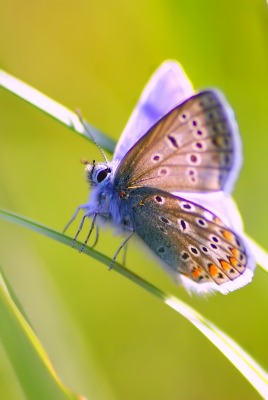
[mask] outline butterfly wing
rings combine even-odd
[[[114,155],[114,160],[121,160],[130,148],[162,117],[175,107],[193,94],[193,89],[190,82],[179,63],[172,61],[166,61],[158,68],[148,83],[143,92],[126,126],[116,147]]]
[[[222,190],[226,192],[231,192],[241,166],[242,159],[240,138],[233,114],[223,95],[216,91],[211,90],[198,93],[190,98],[167,114],[146,133],[128,152],[120,164],[117,175],[126,178],[127,185],[131,187],[154,187],[171,192],[210,192]]]
[[[245,285],[251,281],[255,263],[243,239],[231,230],[214,214],[202,207],[187,200],[153,188],[138,188],[131,191],[131,199],[132,219],[136,233],[163,262],[169,271],[175,276],[176,280],[182,282],[188,289],[200,292],[207,292],[215,290],[226,293]]]

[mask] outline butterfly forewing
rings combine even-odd
[[[173,274],[179,279],[181,274],[198,283],[212,282],[217,285],[221,285],[227,282],[236,280],[243,274],[247,266],[248,258],[243,242],[235,233],[228,229],[218,217],[203,207],[168,193],[151,188],[139,188],[131,191],[134,228],[136,232],[144,241],[162,260],[170,269]]]
[[[121,136],[114,153],[114,159],[120,161],[134,144],[164,115],[188,98],[193,95],[194,91],[192,85],[180,64],[174,61],[166,61],[157,69],[144,89],[140,98]]]
[[[139,141],[126,155],[119,168],[118,175],[123,176],[128,187],[156,187],[163,190],[172,191],[205,192],[222,190],[235,162],[234,155],[234,129],[233,122],[226,110],[226,106],[215,91],[204,91],[192,97],[177,107],[164,117],[145,135]]]

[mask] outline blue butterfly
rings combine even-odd
[[[224,294],[246,285],[252,280],[255,263],[248,241],[243,232],[242,222],[235,204],[230,195],[241,168],[242,160],[241,141],[233,112],[222,94],[215,90],[207,90],[196,93],[180,65],[174,61],[166,61],[156,71],[147,85],[122,134],[111,162],[106,159],[99,163],[86,163],[86,175],[91,187],[90,197],[87,203],[80,206],[70,222],[74,219],[80,209],[84,209],[85,213],[75,240],[82,228],[86,217],[92,218],[92,225],[87,241],[95,225],[99,223],[109,223],[127,237],[116,253],[114,259],[125,244],[135,233],[157,257],[166,270],[170,272],[178,283],[182,283],[188,290],[203,293],[218,291]]]

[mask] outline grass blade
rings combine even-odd
[[[265,272],[268,272],[268,255],[266,251],[251,238],[247,235],[246,236],[247,240],[254,255],[257,263]]]
[[[241,373],[251,384],[263,398],[267,398],[268,388],[268,375],[257,362],[250,357],[243,349],[217,327],[192,308],[178,299],[168,295],[156,287],[132,272],[115,262],[114,266],[114,270],[132,281],[162,301],[167,305],[182,315],[210,340]],[[6,211],[0,211],[1,218],[40,233],[69,246],[72,246],[72,239],[62,234],[28,219]],[[85,246],[84,253],[90,256],[108,266],[110,265],[111,259],[100,253]]]
[[[0,86],[34,106],[54,118],[85,138],[91,140],[87,134],[76,113],[71,111],[34,88],[0,69]],[[101,147],[112,154],[115,147],[115,142],[106,135],[90,124],[86,122],[88,129],[93,135]]]
[[[56,373],[46,353],[31,327],[21,312],[19,307],[16,303],[0,270],[0,334],[1,340],[12,364],[22,388],[28,400],[44,399],[57,400],[82,400],[83,398],[75,394],[63,385]]]

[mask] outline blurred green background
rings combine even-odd
[[[244,166],[234,194],[244,220],[247,233],[268,249],[267,225],[268,168],[267,163],[268,133],[268,6],[265,0],[202,0],[81,1],[36,1],[0,0],[0,67],[72,109],[79,108],[88,121],[117,140],[147,80],[162,61],[171,58],[180,61],[196,88],[217,87],[223,91],[236,112],[244,145]],[[95,261],[44,237],[1,221],[1,264],[11,285],[48,353],[60,377],[67,386],[91,399],[153,399],[158,400],[193,399],[259,399],[259,395],[214,346],[184,319],[132,283]],[[0,175],[1,207],[26,216],[61,231],[77,206],[87,200],[88,190],[80,158],[100,159],[98,149],[47,116],[0,88]],[[165,291],[176,295],[190,304],[238,341],[263,367],[268,368],[267,275],[258,267],[252,284],[227,296],[217,295],[207,299],[189,296],[184,289],[177,286],[133,240],[129,248],[127,266]],[[3,347],[0,344],[0,398],[10,400],[25,399],[24,395]],[[122,239],[115,239],[111,229],[101,233],[98,250],[112,256]],[[77,221],[68,233],[72,236],[77,229]]]

